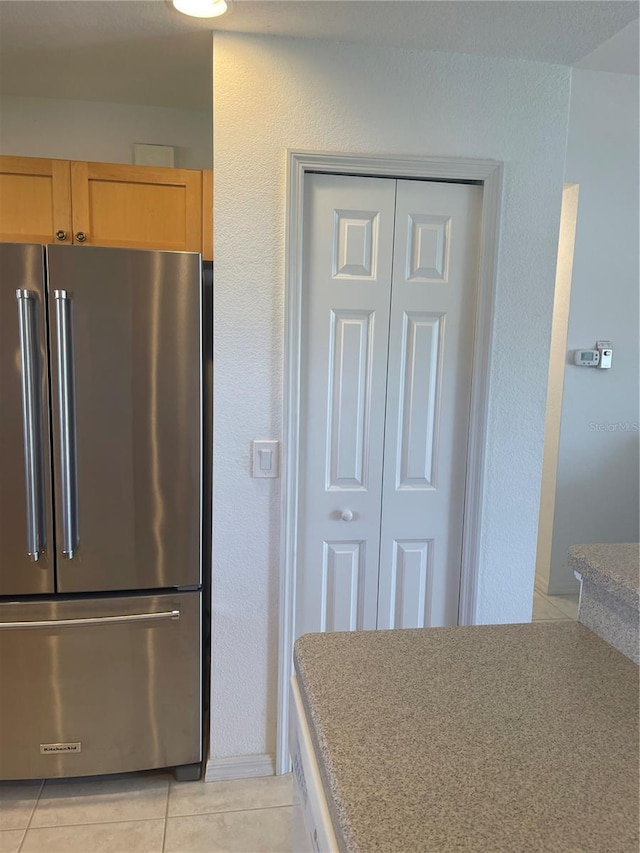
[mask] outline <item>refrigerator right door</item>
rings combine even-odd
[[[7,596],[51,593],[54,589],[54,550],[50,493],[49,408],[46,341],[46,321],[43,247],[39,245],[0,243],[0,596]]]
[[[202,363],[200,255],[193,253],[154,252],[87,247],[51,246],[47,249],[53,439],[56,515],[57,591],[64,592],[136,590],[199,585],[201,581],[201,383]]]

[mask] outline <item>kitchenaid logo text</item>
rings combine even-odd
[[[40,744],[40,753],[43,754],[76,753],[81,753],[81,742],[70,742],[68,743],[60,743]]]

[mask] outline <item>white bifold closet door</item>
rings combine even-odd
[[[471,185],[317,174],[305,180],[298,540],[296,580],[296,633],[457,624],[478,257],[482,188]]]

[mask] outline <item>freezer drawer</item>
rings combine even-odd
[[[44,778],[102,774],[195,763],[201,761],[201,592],[174,594],[0,604],[0,779]]]

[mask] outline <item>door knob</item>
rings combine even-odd
[[[341,516],[340,516],[343,521],[348,522],[352,521],[354,517],[354,513],[349,509],[344,509],[346,510],[342,511]]]
[[[75,237],[76,241],[82,243],[86,241],[87,237],[86,233],[81,231],[80,231],[75,234]]]
[[[55,234],[56,239],[60,241],[65,241],[67,237],[67,232],[63,230],[57,230]]]

